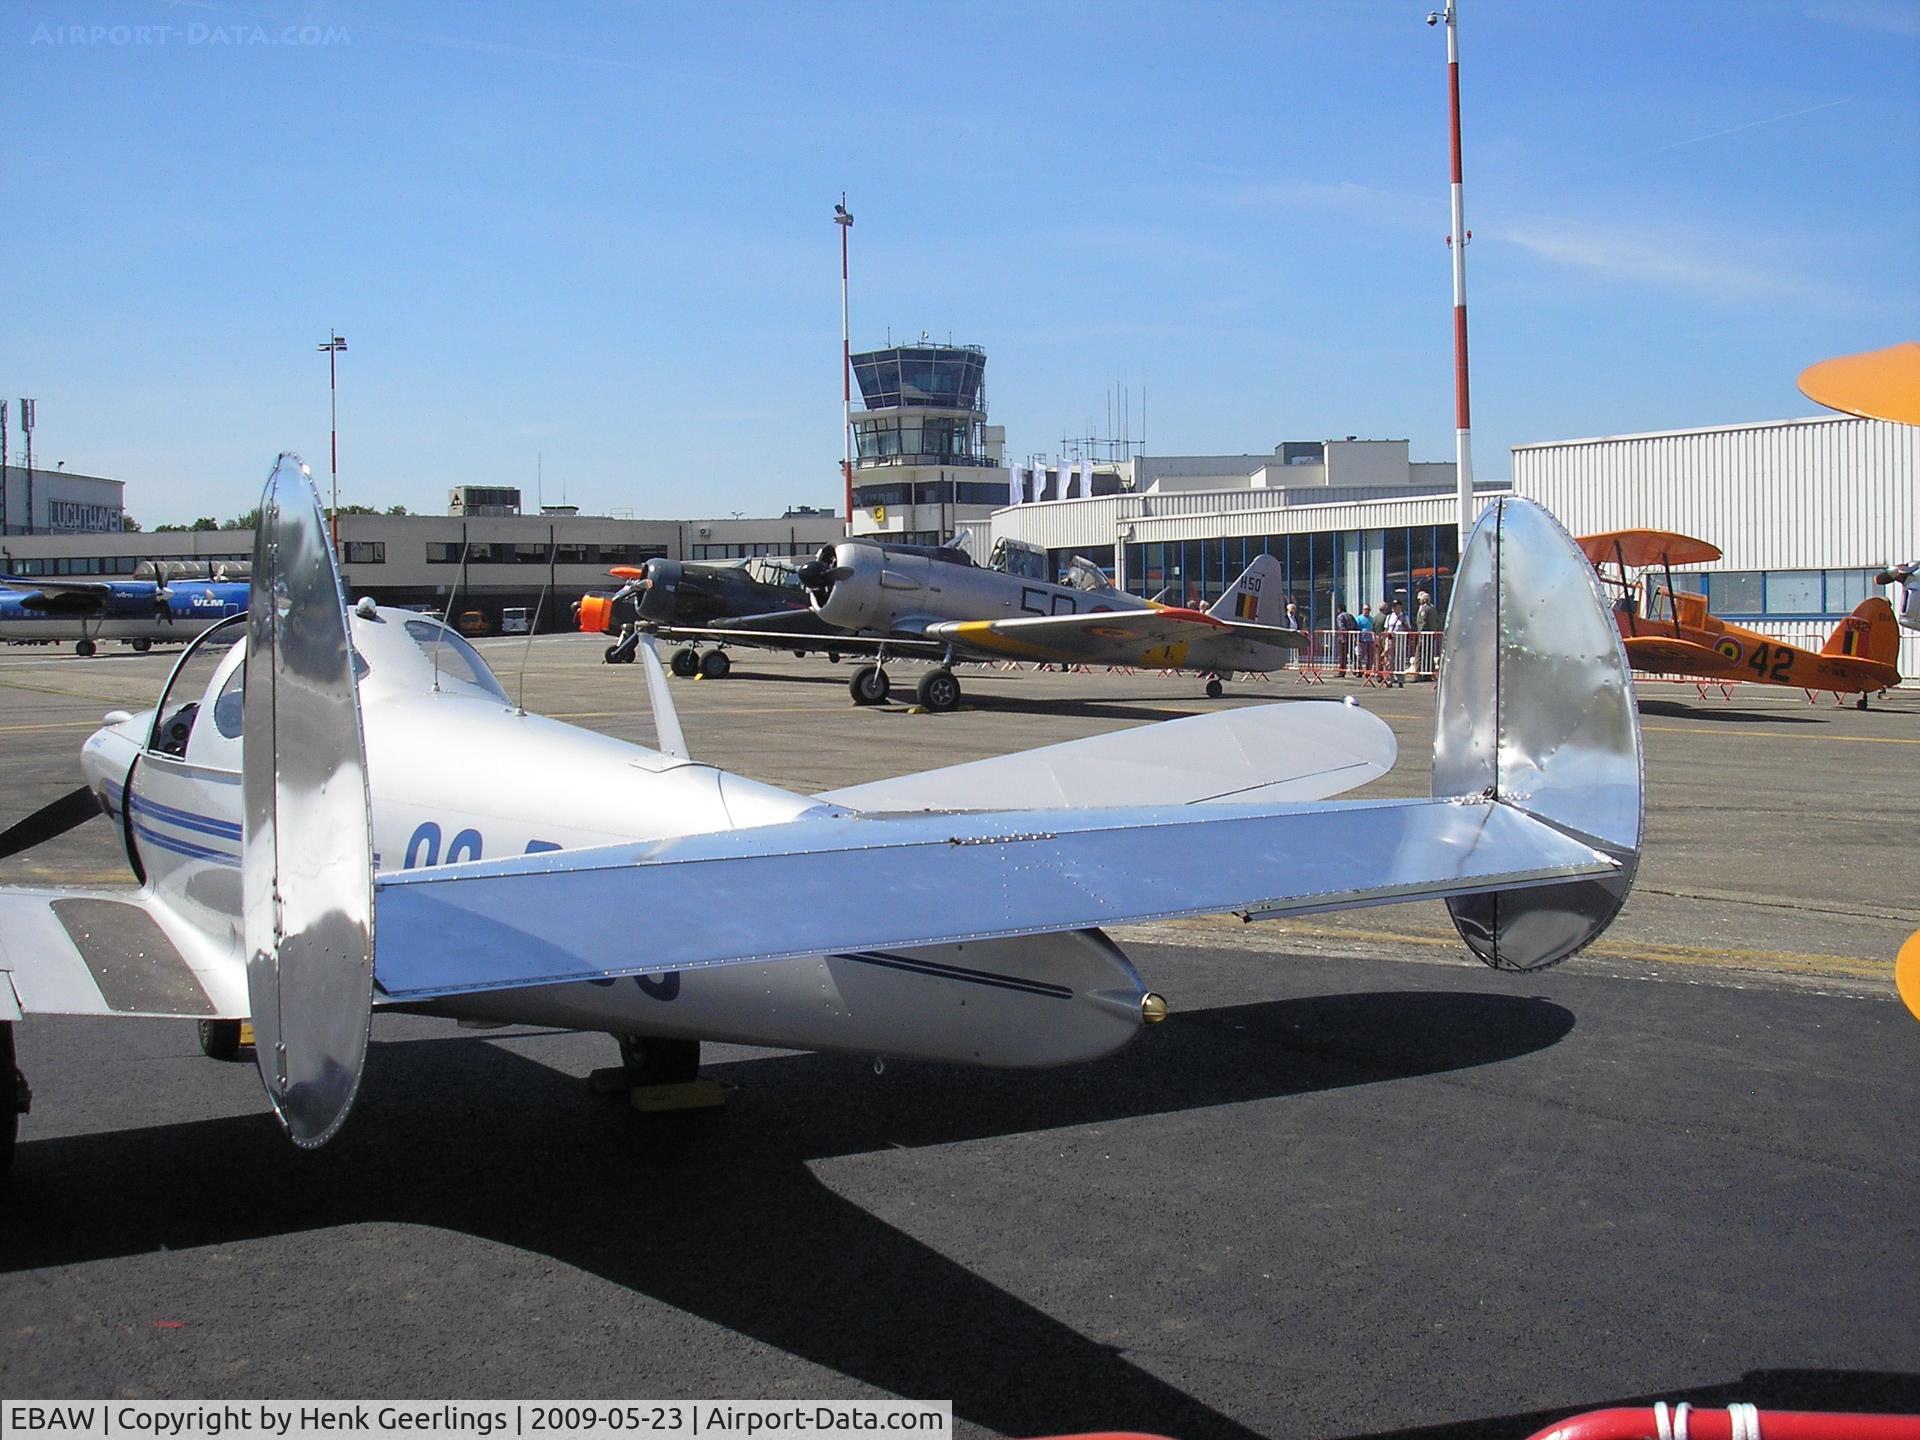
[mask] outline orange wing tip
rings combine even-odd
[[[1916,1019],[1920,1019],[1920,931],[1916,931],[1903,945],[1897,956],[1895,974],[1896,986],[1904,1003]]]
[[[608,574],[616,578],[629,580],[643,578],[645,574],[644,568],[622,565],[609,568]]]
[[[1829,359],[1808,367],[1799,377],[1798,386],[1810,399],[1834,409],[1868,418],[1920,425],[1920,343],[1908,341],[1883,349]]]

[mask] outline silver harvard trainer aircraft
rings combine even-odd
[[[1165,1008],[1101,927],[1162,916],[1231,911],[1255,918],[1444,896],[1468,947],[1495,968],[1528,970],[1564,959],[1606,928],[1630,889],[1642,835],[1639,732],[1626,666],[1589,566],[1548,515],[1518,499],[1490,506],[1462,558],[1447,633],[1431,800],[1327,801],[1391,767],[1396,747],[1384,723],[1349,704],[1292,702],[1185,719],[819,795],[793,794],[689,759],[654,651],[644,650],[661,747],[649,750],[522,711],[462,639],[428,617],[343,599],[306,467],[284,455],[267,484],[243,629],[193,695],[180,682],[222,642],[218,627],[186,654],[152,712],[110,719],[83,747],[86,788],[0,837],[9,852],[100,810],[121,828],[138,891],[0,888],[0,1076],[12,1071],[13,1024],[38,1013],[195,1018],[209,1050],[229,1049],[250,1019],[268,1099],[295,1143],[316,1147],[335,1133],[355,1099],[374,1009],[604,1030],[619,1037],[637,1081],[686,1077],[703,1039],[1013,1067],[1086,1060],[1116,1050]]]

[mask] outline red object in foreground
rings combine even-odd
[[[1565,1420],[1537,1432],[1530,1440],[1920,1440],[1920,1416],[1762,1410],[1742,1403],[1723,1409],[1661,1404],[1594,1411]]]

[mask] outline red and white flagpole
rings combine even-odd
[[[1464,225],[1462,148],[1460,105],[1457,0],[1448,0],[1444,11],[1429,15],[1429,24],[1443,20],[1447,28],[1451,155],[1451,232],[1449,237],[1453,279],[1455,372],[1456,386],[1456,440],[1459,543],[1462,551],[1477,513],[1472,480],[1465,270],[1464,250],[1472,235]]]

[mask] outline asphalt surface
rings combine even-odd
[[[301,1155],[278,1136],[251,1065],[206,1061],[186,1024],[33,1019],[18,1034],[36,1099],[0,1209],[0,1391],[7,1396],[952,1397],[964,1433],[1039,1434],[1114,1426],[1181,1436],[1523,1436],[1561,1414],[1641,1399],[1920,1411],[1920,1167],[1912,1142],[1920,1027],[1892,995],[1891,956],[1919,922],[1908,839],[1920,792],[1920,696],[1896,695],[1864,713],[1749,687],[1702,702],[1689,686],[1643,685],[1649,839],[1635,896],[1595,951],[1538,976],[1500,976],[1462,959],[1440,906],[1399,907],[1315,921],[1144,927],[1120,937],[1174,1016],[1109,1061],[1035,1074],[709,1047],[707,1073],[739,1087],[721,1113],[642,1118],[584,1083],[614,1052],[606,1038],[381,1016],[357,1112],[333,1146]],[[734,679],[675,684],[695,753],[762,778],[811,790],[1235,703],[1349,693],[1279,680],[1241,683],[1216,703],[1183,678],[964,671],[969,707],[948,717],[848,705],[845,666],[744,655]],[[76,749],[105,708],[149,704],[172,656],[75,658],[0,650],[0,794],[9,820],[77,783]],[[643,741],[652,734],[639,669],[598,665],[599,646],[571,636],[535,642],[523,676],[528,706]],[[0,883],[112,883],[125,877],[109,827],[92,825],[0,865]],[[1401,766],[1366,794],[1425,792],[1432,688],[1358,692],[1401,737]],[[526,648],[500,640],[485,649],[512,691]]]

